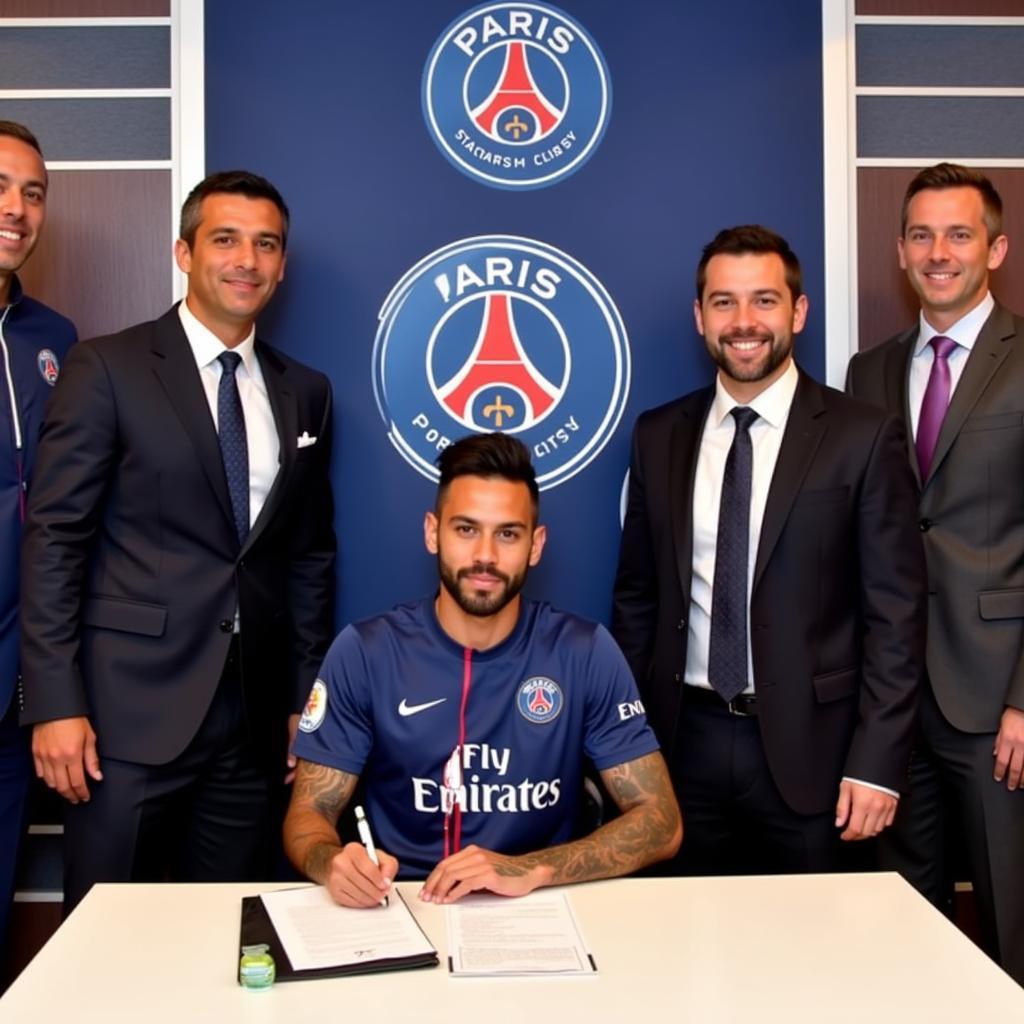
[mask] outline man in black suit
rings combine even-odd
[[[705,248],[697,272],[696,324],[718,369],[715,385],[643,414],[635,428],[626,515],[615,592],[613,631],[629,660],[671,770],[687,828],[678,867],[690,873],[829,871],[839,865],[839,842],[875,836],[893,821],[913,730],[924,638],[924,563],[912,512],[914,497],[900,421],[816,383],[796,368],[791,349],[808,313],[797,259],[783,238],[759,226],[725,229]]]
[[[43,432],[25,534],[22,587],[24,722],[34,723],[33,750],[37,774],[67,799],[65,907],[70,910],[95,881],[160,879],[222,880],[258,877],[269,869],[272,807],[286,767],[288,739],[333,632],[334,541],[328,468],[331,433],[331,390],[326,378],[255,339],[255,321],[283,277],[289,213],[273,185],[248,172],[224,172],[200,182],[184,204],[175,259],[190,281],[186,300],[158,320],[76,346],[68,358]]]
[[[920,506],[912,513],[923,537],[929,573],[928,685],[923,696],[920,732],[911,763],[911,784],[906,807],[881,849],[884,866],[899,870],[939,907],[951,911],[954,875],[946,840],[951,825],[964,838],[985,950],[1024,985],[1024,582],[1024,321],[996,302],[989,290],[989,273],[1004,261],[1008,241],[1002,230],[1002,200],[989,179],[976,170],[946,162],[923,170],[910,183],[903,204],[899,259],[922,305],[916,326],[852,358],[847,389],[908,421],[913,442],[905,451],[917,479]]]

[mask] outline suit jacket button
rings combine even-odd
[[[681,681],[681,678],[679,673],[674,674],[674,679],[677,683]]]
[[[683,631],[686,626],[686,619],[681,619],[677,624],[677,631]]]
[[[227,633],[233,632],[234,624],[232,620],[228,619],[224,619],[219,622],[219,628],[222,632]]]
[[[921,533],[928,532],[933,525],[933,521],[928,518],[922,518],[919,522],[919,529]]]

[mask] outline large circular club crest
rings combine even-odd
[[[606,129],[611,107],[611,87],[607,66],[594,40],[579,22],[550,4],[501,2],[481,5],[456,19],[438,38],[425,64],[422,86],[423,113],[430,134],[446,158],[463,173],[494,188],[531,189],[548,186],[577,171],[594,152]]]
[[[585,468],[605,446],[620,420],[629,390],[630,357],[625,328],[615,305],[599,281],[583,265],[545,242],[500,234],[460,240],[429,254],[400,279],[382,306],[372,360],[376,401],[395,447],[414,468],[432,480],[438,478],[434,460],[443,448],[466,433],[500,431],[518,436],[530,449],[541,490],[558,485]]]

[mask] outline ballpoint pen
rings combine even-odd
[[[379,860],[365,813],[361,805],[354,808],[359,838],[366,850],[367,854],[374,865],[379,868]],[[389,898],[385,895],[380,902],[381,906],[389,906]]]

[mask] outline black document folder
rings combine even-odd
[[[384,958],[373,958],[322,968],[296,970],[291,963],[260,897],[252,896],[242,898],[241,913],[239,955],[242,947],[266,943],[275,962],[277,981],[292,981],[438,966],[439,961],[435,950],[411,956]],[[393,890],[389,899],[404,901],[397,890]],[[371,909],[359,913],[374,913]]]

